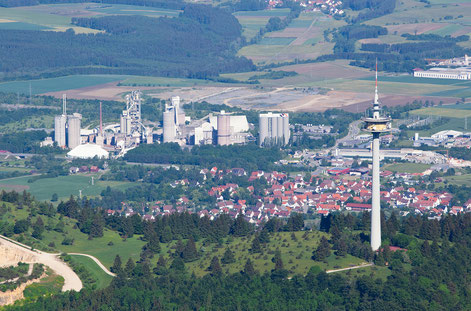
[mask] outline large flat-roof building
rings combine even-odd
[[[286,113],[273,113],[269,112],[269,113],[259,115],[259,145],[262,146],[285,145],[288,144],[290,138],[289,119],[289,115]]]
[[[424,70],[418,69],[414,70],[414,77],[430,78],[443,79],[469,80],[471,80],[471,67],[447,68],[440,68],[432,68],[429,70]]]

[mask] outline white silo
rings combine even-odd
[[[173,142],[175,141],[176,133],[176,127],[174,115],[174,109],[169,109],[163,112],[163,141],[164,143],[169,142]]]
[[[80,145],[81,143],[80,129],[81,127],[81,115],[77,113],[75,113],[71,116],[67,116],[68,130],[68,146],[71,150],[72,149]]]
[[[217,116],[217,144],[220,145],[230,145],[230,134],[231,136],[230,127],[230,115],[227,114],[223,111],[220,112],[222,113]]]
[[[65,147],[66,145],[66,123],[67,117],[64,115],[59,115],[54,117],[54,128],[55,132],[54,137],[54,141],[56,141],[58,146],[61,147]]]
[[[259,145],[261,146],[265,145],[265,142],[268,138],[268,130],[269,126],[268,123],[269,119],[268,115],[272,114],[270,112],[267,116],[267,114],[260,114],[259,117]]]

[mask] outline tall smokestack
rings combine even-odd
[[[67,103],[67,99],[66,94],[63,94],[63,115],[67,115],[66,108]]]
[[[100,135],[103,136],[102,120],[102,102],[100,102],[100,126],[99,131],[100,129]]]

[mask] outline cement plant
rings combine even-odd
[[[48,137],[42,142],[40,146],[51,146],[56,145],[65,149],[71,149],[66,155],[71,158],[97,158],[120,157],[141,144],[166,143],[176,143],[183,147],[190,147],[196,145],[218,145],[223,146],[237,144],[244,144],[257,140],[249,131],[254,128],[253,124],[249,124],[245,115],[229,113],[222,110],[218,113],[210,113],[202,118],[193,120],[188,115],[186,117],[180,96],[172,96],[165,104],[162,114],[162,122],[160,126],[155,127],[145,124],[141,111],[142,92],[138,91],[133,91],[125,97],[125,107],[120,116],[120,123],[102,124],[102,103],[99,107],[99,126],[91,129],[81,127],[82,116],[78,113],[67,114],[67,96],[63,93],[63,101],[62,114],[54,117],[54,138]],[[259,114],[259,146],[287,145],[290,138],[289,113],[268,113]]]

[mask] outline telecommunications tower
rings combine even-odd
[[[391,127],[391,118],[382,116],[380,114],[380,110],[378,96],[377,63],[376,66],[375,93],[373,107],[373,113],[372,117],[367,117],[363,118],[364,126],[364,130],[372,133],[373,137],[372,148],[372,157],[373,161],[372,168],[372,178],[373,182],[372,187],[372,199],[371,222],[371,246],[373,251],[377,251],[381,244],[381,219],[380,212],[381,214],[380,203],[380,142],[379,138],[381,133],[390,131]]]

